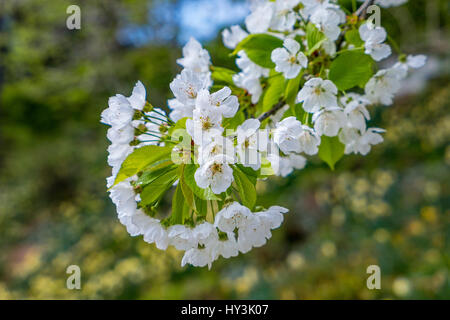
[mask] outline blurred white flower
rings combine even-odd
[[[374,104],[379,103],[387,106],[392,104],[394,96],[398,91],[400,89],[400,85],[398,77],[398,70],[392,69],[384,69],[377,72],[368,82],[365,87],[365,93],[367,98]]]
[[[230,29],[226,29],[222,32],[223,42],[226,47],[230,49],[235,49],[238,44],[244,39],[248,36],[248,33],[242,29],[239,25],[235,25],[230,27]]]
[[[345,154],[355,153],[355,154],[359,153],[365,156],[370,152],[371,146],[384,142],[383,138],[380,133],[384,133],[385,130],[377,128],[371,128],[366,131],[363,131],[363,133],[358,132],[358,130],[354,128],[345,128],[340,132],[339,137],[340,141],[345,145]]]

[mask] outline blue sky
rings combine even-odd
[[[246,1],[218,0],[182,0],[179,7],[175,7],[166,1],[162,0],[149,11],[149,21],[158,22],[159,29],[157,33],[150,25],[130,25],[123,29],[118,35],[119,42],[130,45],[141,46],[153,41],[162,41],[175,37],[181,45],[188,41],[191,36],[201,41],[207,41],[215,37],[220,29],[233,24],[238,24],[242,22],[249,11],[248,5]],[[174,28],[174,20],[178,22],[179,29]]]
[[[229,25],[240,23],[248,13],[248,6],[246,2],[234,2],[227,0],[198,0],[194,1],[185,1],[180,12],[182,31],[179,36],[180,42],[186,42],[192,35],[200,40],[207,40],[215,37],[219,29]]]

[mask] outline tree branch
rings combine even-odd
[[[373,4],[375,0],[366,0],[359,8],[355,13],[359,18],[365,18],[367,12],[367,8]]]
[[[272,109],[264,113],[257,119],[261,122],[273,115],[282,108],[283,108],[286,103],[284,100],[282,100],[276,104]]]

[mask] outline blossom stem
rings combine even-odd
[[[153,120],[150,119],[158,120],[166,123],[168,124],[170,123],[166,120],[151,116],[147,115],[144,115],[144,118],[153,123],[158,124],[156,125],[161,125],[159,124],[151,121]]]
[[[155,135],[151,133],[145,132],[147,133],[142,133],[146,135],[147,135],[160,139],[160,136]]]
[[[158,140],[139,140],[139,142],[148,143],[158,143],[162,141]]]
[[[155,109],[152,110],[152,111],[158,114],[164,118],[165,118],[170,121],[171,121],[166,115],[160,112]]]
[[[159,131],[150,130],[146,129],[148,130],[143,132],[145,133],[146,132],[150,132],[156,134],[161,134],[161,132]]]
[[[336,55],[338,55],[342,53],[350,51],[355,51],[362,50],[365,48],[363,47],[358,47],[356,48],[344,49],[337,52]]]
[[[402,54],[401,50],[396,41],[389,35],[388,34],[387,38],[389,42],[392,46],[395,51],[400,55]]]
[[[304,24],[306,26],[308,22],[306,20],[302,15],[300,11],[298,15],[300,18],[300,19]]]

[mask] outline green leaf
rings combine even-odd
[[[169,164],[161,167],[157,166],[156,168],[144,171],[142,175],[138,178],[137,183],[138,186],[144,187],[151,183],[156,179],[162,175],[170,171],[176,170],[176,168],[171,161],[165,161],[163,162]]]
[[[179,180],[179,184],[181,188],[182,192],[187,204],[188,204],[190,208],[195,209],[194,196],[193,192],[190,188],[186,183],[185,181],[184,174],[185,164],[184,164],[180,166]]]
[[[300,72],[300,73],[296,78],[288,80],[284,96],[287,103],[291,108],[295,107],[295,103],[298,93],[300,90],[300,86],[301,80],[303,76],[303,72]]]
[[[183,209],[185,204],[182,189],[181,191],[181,186],[179,183],[174,193],[172,200],[172,207],[171,222],[174,224],[182,224],[184,223],[183,214]]]
[[[151,164],[164,159],[170,159],[171,147],[166,147],[156,146],[150,145],[152,146],[145,146],[135,150],[134,152],[127,157],[123,163],[114,183],[115,186],[119,183],[143,170]]]
[[[365,85],[373,75],[373,59],[359,50],[352,51],[348,51],[341,54],[334,60],[330,67],[329,78],[340,90],[347,90],[357,86],[364,87]]]
[[[258,178],[259,173],[253,169],[249,167],[246,167],[241,164],[236,164],[235,166],[242,172],[245,174],[246,174],[247,178],[255,185]]]
[[[220,67],[212,67],[212,78],[215,82],[226,83],[224,84],[234,85],[233,76],[237,73],[234,71],[226,68]]]
[[[188,116],[177,121],[175,125],[169,129],[169,133],[170,135],[174,132],[178,130],[181,130],[186,129],[186,122],[188,118]]]
[[[242,112],[243,110],[242,111],[243,106],[241,104],[240,108],[233,118],[224,118],[222,124],[224,128],[229,129],[235,129],[240,125],[246,120],[244,112]]]
[[[220,198],[212,192],[212,191],[209,187],[205,189],[200,188],[197,184],[194,177],[196,171],[198,167],[198,166],[193,164],[189,164],[185,166],[184,173],[184,179],[186,183],[196,196],[204,200],[220,200]]]
[[[178,177],[177,170],[171,170],[155,178],[151,183],[144,187],[140,195],[141,197],[141,204],[145,206],[150,205],[160,200],[166,191],[169,190]]]
[[[269,110],[276,104],[277,104],[283,95],[285,90],[285,86],[286,80],[282,74],[278,74],[271,77],[268,82],[268,88],[265,93],[263,99],[263,107],[262,109],[264,113]]]
[[[255,204],[257,196],[256,191],[255,184],[251,182],[247,174],[242,171],[236,166],[233,171],[234,180],[237,186],[239,195],[241,199],[242,204],[252,210]]]
[[[315,51],[319,49],[323,42],[327,39],[325,35],[312,23],[311,22],[307,24],[306,35],[308,47],[308,55],[310,55]]]
[[[266,157],[262,156],[261,161],[261,168],[259,174],[259,178],[266,178],[275,174],[275,173],[270,162]]]
[[[195,195],[194,194],[194,199],[196,210],[197,213],[199,217],[206,217],[207,213],[207,201],[200,198]]]
[[[319,149],[319,157],[329,165],[332,170],[336,169],[335,168],[335,164],[343,157],[345,149],[345,145],[342,144],[337,136],[333,137],[321,136],[321,143]]]
[[[354,45],[356,47],[360,47],[365,44],[364,43],[364,42],[360,37],[359,31],[356,29],[354,29],[347,31],[345,34],[346,43]]]
[[[266,34],[251,34],[239,43],[235,50],[232,54],[237,54],[239,51],[244,50],[249,58],[251,60],[255,63],[262,67],[271,69],[275,67],[275,64],[272,62],[271,57],[272,51],[275,49],[283,46],[283,40],[273,36]]]

